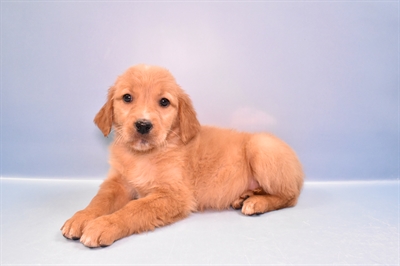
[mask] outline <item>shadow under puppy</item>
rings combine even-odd
[[[110,170],[108,176],[102,184],[97,194],[86,208],[78,212],[65,222],[61,229],[64,236],[70,239],[79,239],[85,246],[92,247],[107,246],[119,239],[132,234],[150,230],[183,219],[193,212],[210,208],[219,210],[231,207],[241,210],[244,215],[258,214],[296,205],[303,183],[303,174],[301,165],[296,155],[290,147],[278,138],[266,133],[253,134],[206,126],[200,126],[190,99],[177,84],[174,78],[166,69],[155,66],[139,65],[130,68],[116,80],[115,84],[109,89],[108,100],[96,116],[94,121],[106,137],[113,127],[116,135],[110,149]]]

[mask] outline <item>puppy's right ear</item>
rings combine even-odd
[[[97,114],[94,119],[94,122],[102,132],[104,136],[108,136],[110,134],[113,123],[113,103],[114,91],[114,87],[111,87],[108,92],[107,102],[104,105]]]

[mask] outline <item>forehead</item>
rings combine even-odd
[[[167,70],[161,68],[155,67],[149,67],[133,67],[129,69],[117,79],[115,86],[119,89],[125,89],[135,92],[139,93],[141,92],[155,94],[165,94],[163,93],[176,94],[178,91],[178,87],[174,78]]]

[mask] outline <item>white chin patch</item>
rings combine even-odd
[[[137,141],[134,146],[134,149],[140,151],[145,151],[151,149],[151,145],[150,145],[149,141],[148,141],[144,139],[141,139]]]

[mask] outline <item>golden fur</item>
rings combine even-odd
[[[78,212],[63,225],[61,234],[70,239],[78,239],[88,247],[108,246],[118,239],[132,234],[150,230],[176,221],[186,217],[192,212],[209,208],[221,210],[231,206],[246,215],[258,214],[296,205],[303,183],[303,173],[299,162],[295,154],[289,146],[274,136],[265,133],[253,134],[206,126],[200,126],[190,100],[167,70],[154,66],[138,65],[128,69],[109,90],[107,102],[95,117],[95,122],[106,137],[114,127],[115,138],[111,148],[110,162],[111,168],[108,176],[101,186],[97,194],[86,208]],[[152,124],[147,129],[136,124],[139,120]],[[167,102],[166,106],[161,105],[161,101]]]

